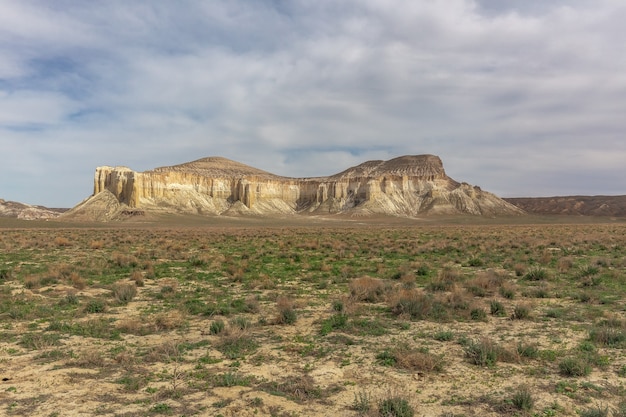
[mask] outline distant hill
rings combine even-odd
[[[56,218],[62,214],[62,213],[68,209],[53,209],[40,206],[35,206],[27,204],[0,199],[0,217],[8,217],[29,220]]]
[[[178,165],[158,168],[144,172],[135,172],[128,168],[103,166],[96,169],[93,195],[68,212],[64,217],[109,220],[158,212],[237,216],[244,215],[346,214],[356,216],[379,214],[410,217],[429,215],[467,214],[480,216],[521,215],[523,211],[492,194],[466,183],[460,183],[447,176],[440,158],[433,155],[408,155],[385,161],[368,161],[328,177],[296,178],[283,177],[221,157],[209,157]]]
[[[626,195],[620,196],[567,196],[524,198],[505,198],[505,200],[514,205],[531,214],[540,214],[544,215],[548,214],[571,215],[596,216],[626,217]]]

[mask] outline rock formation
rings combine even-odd
[[[555,214],[562,215],[593,216],[616,217],[626,217],[626,195],[610,196],[599,196],[565,196],[545,197],[523,198],[508,198],[504,200],[532,214],[543,215],[551,215]]]
[[[16,218],[24,220],[35,220],[56,218],[56,217],[60,216],[64,209],[51,209],[41,206],[35,206],[27,204],[0,199],[0,217],[7,217]]]
[[[411,217],[432,214],[513,215],[523,214],[522,210],[477,187],[455,181],[446,175],[440,158],[432,155],[401,156],[388,161],[369,161],[329,177],[299,178],[283,177],[220,157],[210,157],[179,165],[158,168],[144,172],[137,172],[125,167],[100,167],[96,169],[93,195],[70,211],[70,215],[91,213],[90,217],[105,220],[123,216],[122,212],[134,214],[150,211],[182,212],[213,215],[270,214],[325,214],[348,213],[356,215],[381,214]]]

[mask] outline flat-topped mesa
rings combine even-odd
[[[187,163],[140,172],[133,171],[128,168],[103,166],[96,169],[94,184],[94,197],[107,190],[122,205],[135,208],[209,214],[222,214],[323,213],[358,212],[362,214],[382,213],[391,215],[414,216],[421,214],[522,214],[520,210],[491,194],[464,183],[459,183],[446,175],[441,159],[433,155],[403,156],[386,161],[369,161],[328,177],[297,178],[283,177],[221,157],[209,157]]]

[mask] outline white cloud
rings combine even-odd
[[[66,182],[72,177],[90,180],[96,165],[126,165],[141,170],[219,154],[284,175],[326,175],[333,165],[338,171],[370,158],[383,159],[403,154],[439,153],[450,176],[508,195],[558,195],[563,188],[584,195],[618,189],[626,170],[618,161],[626,159],[621,137],[626,99],[626,30],[623,25],[626,8],[617,0],[536,1],[516,2],[506,0],[386,1],[379,0],[336,2],[331,0],[314,2],[186,2],[146,1],[79,4],[75,2],[12,2],[0,4],[0,130],[0,149],[14,149],[15,162],[0,165],[0,178],[11,178],[18,168],[62,172]],[[53,205],[71,205],[85,195],[43,180],[7,198]],[[52,202],[38,200],[43,188],[58,190]],[[607,181],[607,169],[615,171],[615,182]],[[43,141],[48,158],[40,157]]]

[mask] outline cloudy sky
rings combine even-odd
[[[103,165],[123,165],[138,171],[220,155],[287,177],[329,175],[367,160],[426,153],[439,155],[449,176],[506,197],[626,193],[626,3],[622,0],[222,0],[141,1],[1,0],[0,5],[0,198],[53,207],[71,207],[92,194],[94,168]]]

